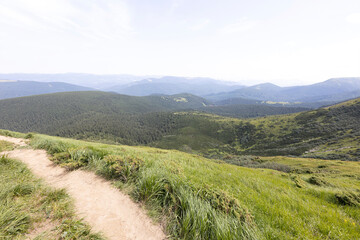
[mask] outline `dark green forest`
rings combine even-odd
[[[118,143],[132,145],[146,145],[203,154],[210,157],[221,158],[226,154],[241,155],[290,155],[336,159],[360,160],[360,153],[358,148],[360,140],[360,100],[355,100],[331,107],[301,113],[245,119],[229,118],[206,113],[201,108],[208,103],[201,98],[191,95],[135,97],[110,93],[94,92],[82,92],[80,93],[60,93],[4,100],[0,101],[0,129],[4,129],[22,132],[35,132],[59,136],[98,141],[109,143]],[[260,111],[271,113],[265,105],[256,109],[238,108],[245,116],[258,116]],[[201,110],[195,111],[196,107]]]
[[[301,107],[297,107],[271,106],[263,104],[233,104],[235,105],[215,106],[209,106],[199,109],[205,112],[219,115],[223,116],[239,118],[251,118],[272,115],[286,114],[300,112],[310,110],[310,108]]]

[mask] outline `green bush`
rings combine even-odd
[[[143,164],[143,160],[139,158],[135,157],[127,156],[113,155],[109,155],[104,157],[103,162],[104,160],[103,167],[101,173],[108,178],[116,178],[124,182],[126,182],[139,171],[140,168]]]
[[[300,188],[304,188],[306,185],[304,181],[300,176],[296,175],[294,176],[291,177],[291,178],[294,182],[297,187]]]
[[[26,134],[24,138],[26,139],[30,139],[34,137],[34,134],[33,133],[30,133]]]
[[[103,158],[106,154],[105,152],[95,149],[91,147],[81,147],[77,148],[68,148],[66,151],[62,152],[55,153],[52,158],[52,159],[55,163],[59,164],[69,170],[74,170],[83,167],[88,166],[90,162],[98,160]]]
[[[345,190],[339,193],[336,193],[335,196],[339,204],[343,205],[347,205],[351,206],[360,207],[360,193],[352,191],[347,190],[346,192]]]
[[[326,180],[320,177],[316,176],[311,176],[308,180],[308,182],[314,185],[321,186],[328,186],[329,184]]]

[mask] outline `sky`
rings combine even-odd
[[[302,85],[318,82],[335,77],[360,77],[360,0],[191,0],[0,0],[0,73],[59,73],[74,72],[104,74],[163,75],[195,77],[207,77],[238,82],[244,84],[255,84],[263,82],[271,82],[281,86]]]

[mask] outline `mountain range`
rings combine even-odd
[[[334,78],[318,83],[304,86],[282,87],[269,83],[265,83],[252,86],[244,86],[237,83],[221,81],[209,78],[198,78],[176,77],[169,76],[163,77],[136,76],[128,75],[103,75],[81,74],[68,74],[0,74],[0,95],[0,99],[34,95],[48,93],[72,91],[85,91],[98,90],[117,93],[134,96],[167,95],[181,94],[186,93],[199,96],[204,98],[208,101],[208,105],[216,105],[220,106],[241,104],[278,106],[310,108],[316,108],[355,98],[360,96],[360,77],[346,78]],[[29,81],[34,79],[38,81]]]
[[[0,80],[18,80],[27,81],[50,82],[61,82],[79,85],[90,88],[101,90],[112,87],[112,86],[121,84],[125,84],[144,79],[149,78],[155,76],[137,76],[126,74],[115,74],[103,75],[80,73],[72,73],[50,74],[22,73],[11,73],[9,74],[0,74]]]
[[[88,91],[92,90],[91,88],[60,82],[42,82],[28,81],[6,80],[0,80],[0,99],[3,99],[19,97],[35,95],[50,93],[62,92],[83,91]]]
[[[133,82],[128,84],[114,86],[106,90],[128,95],[139,96],[145,96],[155,94],[164,94],[169,95],[181,93],[188,93],[201,96],[222,92],[230,91],[235,88],[238,89],[245,87],[243,85],[227,82],[217,80],[209,78],[191,78],[179,77],[168,76],[160,78],[151,78]]]
[[[206,98],[213,101],[222,101],[226,99],[241,98],[265,101],[286,102],[314,102],[341,101],[359,96],[360,90],[360,78],[356,77],[352,78],[333,78],[326,81],[310,85],[289,87],[280,87],[270,83],[266,83],[257,85],[234,90],[229,92],[207,95]]]

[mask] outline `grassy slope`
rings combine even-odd
[[[327,159],[336,159],[359,160],[360,154],[359,150],[360,134],[360,124],[359,120],[360,106],[360,100],[359,98],[326,108],[307,112],[280,116],[272,116],[265,118],[261,118],[250,120],[249,123],[253,124],[256,128],[254,136],[256,133],[263,139],[255,138],[258,143],[250,147],[254,148],[248,152],[265,154],[264,149],[271,154],[279,154],[288,152],[297,155],[302,154],[307,157],[317,157]]]
[[[25,165],[17,161],[4,157],[0,157],[0,239],[28,239],[28,233],[32,232],[32,237],[38,237],[35,239],[103,239],[98,235],[92,234],[89,227],[74,216],[73,205],[68,195],[62,190],[54,190],[44,185],[40,180],[35,178]],[[12,144],[4,141],[0,141],[0,151],[9,150],[13,148]],[[51,227],[43,229],[45,232],[34,233],[40,227],[44,224]]]
[[[169,232],[177,237],[190,239],[194,237],[200,239],[215,238],[216,234],[224,232],[229,235],[218,235],[225,239],[236,239],[235,235],[236,231],[231,228],[229,221],[240,221],[236,224],[244,229],[246,238],[264,239],[357,239],[360,234],[360,189],[359,176],[360,164],[356,162],[329,162],[315,159],[273,158],[269,160],[291,165],[295,171],[287,173],[264,169],[252,169],[225,164],[181,152],[142,147],[115,146],[51,137],[37,134],[32,141],[33,146],[42,147],[53,153],[66,151],[75,152],[74,148],[91,147],[91,152],[100,152],[104,155],[120,155],[123,159],[132,158],[141,159],[144,163],[138,172],[130,175],[131,179],[119,185],[127,187],[136,199],[161,207],[170,220],[178,219],[177,224],[170,224]],[[248,213],[243,220],[221,214],[221,208],[211,205],[212,200],[219,201],[216,197],[219,193],[224,193],[228,200],[234,199]],[[80,165],[94,170],[104,175],[107,171],[102,159],[83,161]],[[173,194],[183,200],[189,200],[184,208],[182,202],[171,205],[161,205],[164,200],[163,196],[173,196]],[[214,197],[199,198],[199,194],[191,195],[191,191],[176,192],[176,189],[187,189],[188,185],[197,192],[208,191],[215,192]],[[308,182],[313,175],[322,179],[324,183],[320,185],[315,185]],[[79,158],[73,158],[58,161],[68,166],[72,163],[77,162]],[[210,216],[215,216],[212,223],[210,228],[205,220]],[[354,201],[346,202],[346,194],[354,197]],[[215,229],[217,232],[206,235],[209,231]],[[227,201],[222,202],[220,197],[220,203],[224,205]],[[253,216],[254,224],[251,223],[251,216]],[[170,186],[176,186],[175,190]]]
[[[164,148],[170,148],[182,150],[187,150],[210,154],[214,152],[218,154],[224,153],[243,154],[266,155],[299,155],[310,157],[329,159],[356,160],[357,162],[360,158],[359,144],[360,140],[360,98],[327,108],[300,113],[249,119],[238,119],[226,118],[207,114],[193,113],[193,120],[186,122],[186,128],[177,128],[161,139],[151,143],[152,146]]]

